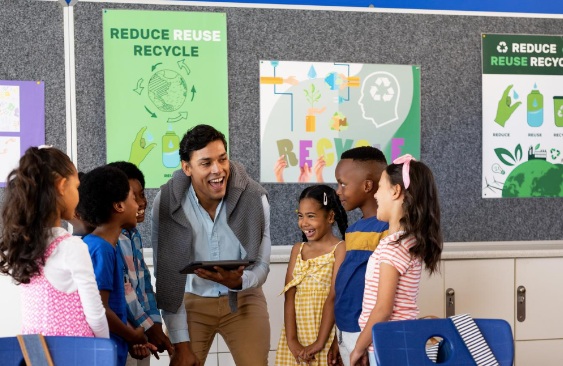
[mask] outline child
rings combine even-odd
[[[83,237],[91,233],[95,228],[95,227],[85,221],[81,219],[80,215],[76,211],[74,217],[67,221],[72,225],[72,235],[78,236],[82,238]],[[79,171],[78,174],[79,180],[82,180],[84,173]]]
[[[331,232],[335,221],[343,237],[347,226],[347,216],[334,190],[327,185],[315,185],[305,189],[299,198],[298,221],[299,228],[302,230],[303,242],[297,243],[293,246],[285,280],[284,328],[281,334],[276,356],[275,365],[293,365],[305,362],[310,365],[324,365],[327,353],[334,337],[334,279],[345,254],[345,245]]]
[[[129,323],[136,327],[143,326],[149,342],[157,347],[159,352],[167,351],[172,354],[173,347],[167,336],[163,333],[161,316],[156,304],[155,296],[151,282],[151,274],[143,258],[141,235],[137,229],[123,229],[119,238],[117,250],[127,268],[125,284],[125,294],[127,305],[127,318]],[[144,175],[135,164],[123,161],[107,164],[122,170],[127,176],[139,208],[137,215],[137,224],[144,222],[147,205],[144,188],[145,184]],[[142,363],[128,356],[127,365],[138,365]],[[150,364],[150,358],[146,358],[141,362],[146,365]]]
[[[61,227],[61,220],[73,219],[78,200],[79,181],[77,171],[67,155],[52,146],[30,147],[21,158],[18,167],[10,172],[2,212],[2,232],[0,244],[0,271],[13,277],[16,283],[21,284],[23,334],[41,334],[49,336],[80,336],[109,338],[108,326],[87,247],[79,237],[74,237]]]
[[[387,167],[380,180],[378,190],[375,196],[378,204],[377,218],[389,222],[389,235],[383,239],[370,257],[366,271],[364,297],[359,322],[362,332],[350,357],[352,366],[366,357],[366,350],[369,350],[370,365],[375,365],[371,335],[372,326],[379,322],[394,320],[415,320],[419,312],[416,303],[423,262],[431,274],[438,269],[443,243],[440,225],[440,212],[436,185],[431,171],[425,164],[416,161],[408,154],[397,159]]]
[[[344,152],[334,172],[338,183],[337,193],[344,207],[348,212],[359,208],[363,216],[346,230],[346,255],[337,275],[335,285],[335,320],[339,342],[335,342],[328,355],[328,364],[335,364],[339,361],[338,352],[340,352],[341,361],[344,365],[349,366],[350,354],[356,345],[356,341],[361,332],[358,322],[362,307],[366,266],[369,258],[388,229],[388,224],[377,219],[377,202],[374,197],[381,174],[387,165],[386,157],[379,149],[367,146],[354,148]]]
[[[127,357],[128,345],[131,346],[131,353],[136,358],[143,358],[150,355],[149,351],[157,348],[146,342],[143,327],[134,329],[127,326],[127,315],[124,288],[124,276],[126,272],[121,256],[117,255],[116,248],[121,229],[132,229],[136,226],[138,206],[126,175],[120,170],[114,167],[104,166],[95,169],[83,176],[80,188],[80,202],[78,208],[78,212],[81,218],[96,227],[92,233],[84,237],[83,241],[87,244],[92,261],[100,294],[105,308],[110,330],[110,337],[116,342],[118,351],[118,366],[125,365]]]

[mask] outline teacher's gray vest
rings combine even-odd
[[[182,170],[174,171],[173,177],[165,184],[161,186],[156,272],[156,295],[158,308],[171,312],[176,312],[182,304],[187,277],[179,272],[183,267],[194,260],[194,250],[192,240],[192,229],[181,206],[192,180]],[[265,220],[261,195],[267,195],[266,190],[260,185],[249,177],[243,166],[231,160],[230,165],[230,174],[224,199],[227,211],[227,223],[244,248],[247,254],[246,259],[253,260],[257,258],[265,228]]]

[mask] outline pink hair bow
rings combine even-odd
[[[410,184],[410,178],[409,174],[410,168],[410,163],[412,160],[416,161],[415,157],[414,159],[410,154],[406,154],[397,158],[393,161],[393,164],[403,164],[402,171],[403,183],[406,190],[409,186]]]

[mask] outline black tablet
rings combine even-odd
[[[204,269],[210,271],[215,271],[214,267],[217,266],[222,268],[226,270],[232,270],[237,269],[241,266],[246,267],[256,262],[253,260],[221,260],[217,261],[196,261],[190,263],[179,272],[185,274],[193,274],[195,269]]]

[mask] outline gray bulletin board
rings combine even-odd
[[[253,178],[259,180],[259,60],[283,60],[421,65],[422,126],[421,159],[433,169],[439,187],[444,237],[447,242],[545,240],[563,240],[563,227],[561,223],[562,199],[482,199],[481,176],[482,139],[481,54],[481,33],[551,34],[563,30],[563,20],[559,19],[378,13],[339,11],[253,8],[137,5],[80,1],[75,7],[76,96],[79,170],[86,171],[105,163],[105,147],[102,10],[108,8],[183,11],[223,12],[227,14],[229,79],[230,133],[229,149],[231,158],[244,164]],[[297,184],[280,185],[264,184],[270,195],[271,211],[271,236],[273,245],[292,244],[300,239],[295,211],[299,194],[305,186]],[[141,228],[146,244],[150,246],[149,223],[144,223]],[[149,206],[157,191],[149,190]],[[359,217],[358,211],[350,214],[351,222]]]
[[[19,1],[7,0],[0,0],[0,80],[14,80],[45,81],[45,142],[66,151],[66,116],[65,83],[64,30],[63,10],[58,2],[54,2],[23,0]],[[0,202],[3,202],[4,188],[0,188]]]

